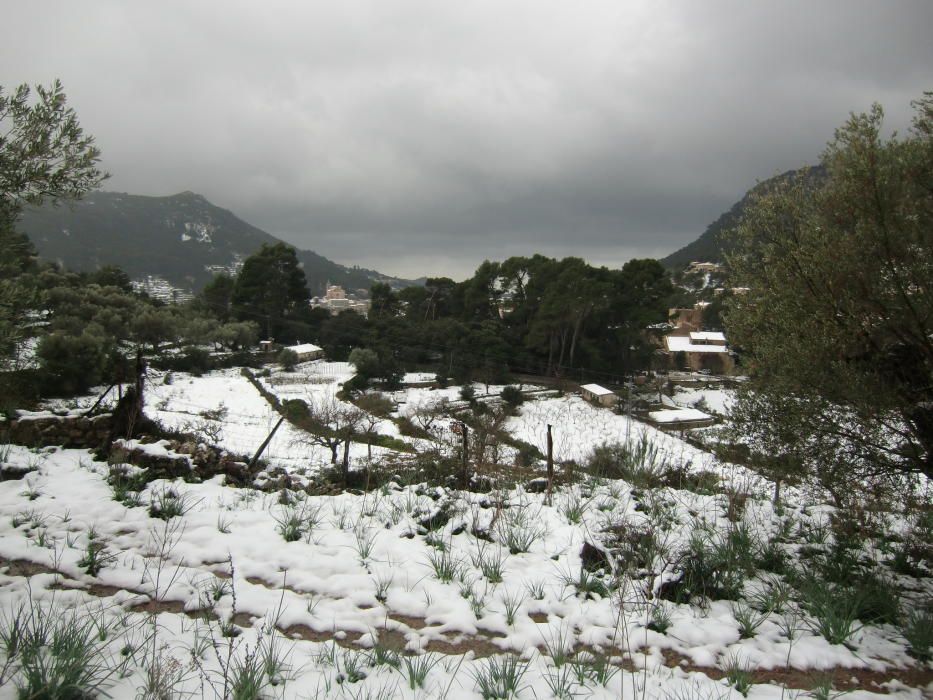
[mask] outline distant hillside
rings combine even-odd
[[[154,197],[95,191],[76,203],[54,207],[50,205],[25,211],[18,228],[32,239],[41,257],[60,262],[72,270],[92,270],[107,264],[119,265],[135,280],[158,275],[178,287],[199,290],[213,275],[213,270],[233,267],[266,243],[276,243],[279,239],[241,220],[231,212],[213,205],[200,195],[190,192],[164,197]],[[313,295],[322,293],[327,282],[344,286],[347,290],[368,289],[374,281],[386,281],[397,287],[411,285],[410,281],[387,277],[375,271],[340,265],[311,251],[297,250]]]
[[[670,269],[682,269],[692,261],[724,262],[725,257],[734,247],[734,230],[741,220],[747,206],[754,195],[772,188],[777,184],[791,180],[801,174],[802,170],[791,170],[761,182],[747,192],[743,198],[707,227],[706,231],[696,240],[661,260],[662,265]],[[821,166],[815,166],[806,171],[807,177],[815,182],[825,177],[825,169]]]

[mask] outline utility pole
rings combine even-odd
[[[469,427],[462,421],[458,421],[453,424],[452,428],[453,432],[460,435],[462,440],[461,453],[461,463],[463,488],[468,490],[469,484],[469,465],[468,444]]]
[[[285,419],[284,415],[280,417],[280,418],[264,441],[260,446],[250,461],[248,466],[248,470],[252,470],[259,458],[268,445],[277,430]]]
[[[547,505],[550,506],[552,502],[553,470],[553,450],[552,427],[549,423],[547,426]]]

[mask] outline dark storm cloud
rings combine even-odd
[[[757,180],[815,159],[848,112],[884,103],[892,126],[909,123],[909,101],[931,87],[933,6],[927,2],[804,2],[554,3],[528,2],[154,3],[97,2],[21,3],[6,8],[0,35],[0,83],[45,82],[60,76],[85,128],[96,136],[113,177],[107,188],[156,195],[192,189],[272,233],[336,259],[399,274],[468,274],[480,260],[518,254],[579,255],[600,264],[618,265],[631,256],[663,255],[693,239]]]

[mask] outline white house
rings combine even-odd
[[[299,362],[313,360],[322,358],[324,354],[323,349],[313,344],[307,343],[286,347],[295,353]]]
[[[719,373],[728,373],[734,368],[734,360],[730,354],[724,334],[720,332],[711,332],[695,331],[685,335],[669,335],[665,337],[666,349],[674,362],[675,353],[683,353],[684,362],[694,371],[702,369],[709,369]]]
[[[597,402],[605,406],[613,406],[617,403],[618,399],[617,395],[611,390],[596,384],[587,384],[580,387],[583,398],[592,401]]]

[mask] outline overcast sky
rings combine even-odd
[[[876,100],[885,106],[889,125],[902,130],[910,123],[910,101],[933,86],[933,1],[919,1],[643,2],[449,1],[156,2],[31,0],[4,3],[0,31],[0,84],[45,83],[60,77],[83,125],[101,147],[111,190],[159,196],[192,189],[262,229],[336,260],[402,276],[445,274],[462,279],[482,261],[520,254],[576,255],[614,267],[633,257],[662,256],[693,240],[757,180],[816,160],[835,127]]]

